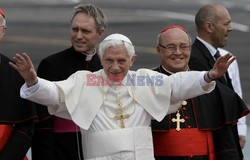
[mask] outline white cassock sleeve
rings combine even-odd
[[[194,71],[178,73],[171,76],[167,76],[151,70],[145,69],[141,69],[136,72],[130,72],[136,75],[137,82],[134,87],[132,86],[126,85],[130,96],[134,97],[135,101],[149,113],[152,117],[158,121],[161,121],[166,115],[176,111],[181,105],[181,101],[204,94],[211,92],[215,86],[215,82],[202,84],[203,77],[205,72],[200,72]],[[64,81],[56,82],[52,82],[41,79],[39,79],[37,88],[34,93],[25,94],[29,92],[25,90],[25,86],[22,87],[21,92],[21,97],[32,101],[41,104],[48,106],[49,112],[63,118],[71,119],[83,129],[88,129],[103,103],[102,91],[102,87],[94,86],[88,86],[88,74],[92,74],[91,72],[78,71],[74,74]],[[148,85],[143,81],[148,77],[158,77],[157,82],[153,85]],[[98,76],[102,71],[93,74]]]
[[[54,113],[56,112],[58,116],[63,118],[70,119],[71,119],[71,117],[68,113],[67,109],[64,102],[60,101],[58,87],[52,82],[44,79],[38,78],[38,83],[33,86],[29,87],[25,84],[21,87],[20,92],[20,96],[25,99],[29,100],[33,102],[47,106],[49,106],[48,109],[49,113]]]
[[[166,115],[177,111],[180,106],[182,101],[188,99],[204,94],[211,92],[214,88],[216,83],[214,81],[210,83],[204,83],[204,76],[205,72],[192,71],[186,72],[180,72],[170,76],[167,76],[163,74],[149,70],[145,69],[141,69],[136,72],[137,77],[157,77],[157,83],[151,86],[143,87],[139,85],[136,85],[135,98],[138,103],[157,121],[161,121]]]
[[[44,105],[48,106],[49,113],[60,117],[73,120],[77,125],[84,129],[88,129],[92,123],[92,122],[99,110],[103,102],[103,99],[100,88],[101,87],[88,85],[88,77],[96,76],[94,73],[87,71],[78,71],[70,76],[67,80],[52,82],[39,78],[37,85],[32,87],[27,88],[24,84],[20,92],[22,98]]]

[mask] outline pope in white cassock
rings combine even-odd
[[[135,59],[135,52],[134,47],[130,40],[125,36],[120,34],[112,34],[104,39],[100,44],[98,53],[104,69],[98,71],[93,73],[88,71],[79,71],[70,76],[67,80],[55,82],[48,81],[37,77],[34,67],[28,55],[24,53],[21,57],[18,53],[13,59],[15,63],[9,64],[20,73],[26,82],[21,89],[21,97],[43,105],[47,105],[50,113],[65,118],[72,119],[81,129],[82,135],[84,159],[89,160],[119,160],[123,159],[134,160],[154,160],[153,151],[152,138],[150,124],[152,119],[160,121],[168,114],[174,112],[179,108],[181,101],[196,96],[211,92],[216,84],[213,80],[223,75],[235,57],[230,54],[225,55],[218,59],[213,69],[208,72],[200,72],[194,71],[179,73],[169,76],[164,75],[147,69],[141,69],[134,71],[129,70]]]

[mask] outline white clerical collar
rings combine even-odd
[[[217,49],[215,48],[210,44],[205,41],[199,37],[197,35],[197,39],[201,41],[207,48],[212,56],[214,57],[215,53],[216,55]]]
[[[89,61],[91,61],[93,57],[96,53],[96,49],[95,49],[93,54],[89,54],[81,52],[82,54],[86,55],[86,59],[84,60]]]
[[[166,69],[166,68],[165,69],[163,65],[160,66],[163,68],[163,70],[169,73],[172,75],[172,74],[176,74],[174,72],[172,72]],[[188,68],[186,69],[186,71],[189,71],[189,65]],[[177,73],[177,72],[176,73]]]

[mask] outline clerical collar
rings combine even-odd
[[[209,51],[212,56],[214,57],[215,53],[216,55],[217,49],[212,46],[212,45],[208,43],[204,40],[197,36],[197,39],[203,43]]]
[[[172,75],[172,74],[176,74],[175,73],[170,71],[163,67],[165,66],[161,65],[160,67],[166,72]],[[187,67],[186,71],[189,71],[189,65],[188,68]],[[177,73],[177,72],[176,71],[176,73]]]
[[[84,60],[89,61],[91,61],[93,57],[96,53],[96,49],[95,49],[93,54],[89,54],[81,52],[82,54],[86,55],[86,59]]]

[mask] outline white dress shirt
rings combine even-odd
[[[229,78],[230,76],[231,80],[234,90],[241,98],[243,97],[242,92],[241,84],[240,80],[239,69],[237,61],[236,60],[229,66],[228,70]],[[247,136],[247,128],[246,121],[246,117],[244,116],[238,120],[237,127],[238,125],[238,131],[239,135]],[[222,56],[230,52],[227,51],[227,50],[219,48],[220,53]]]

